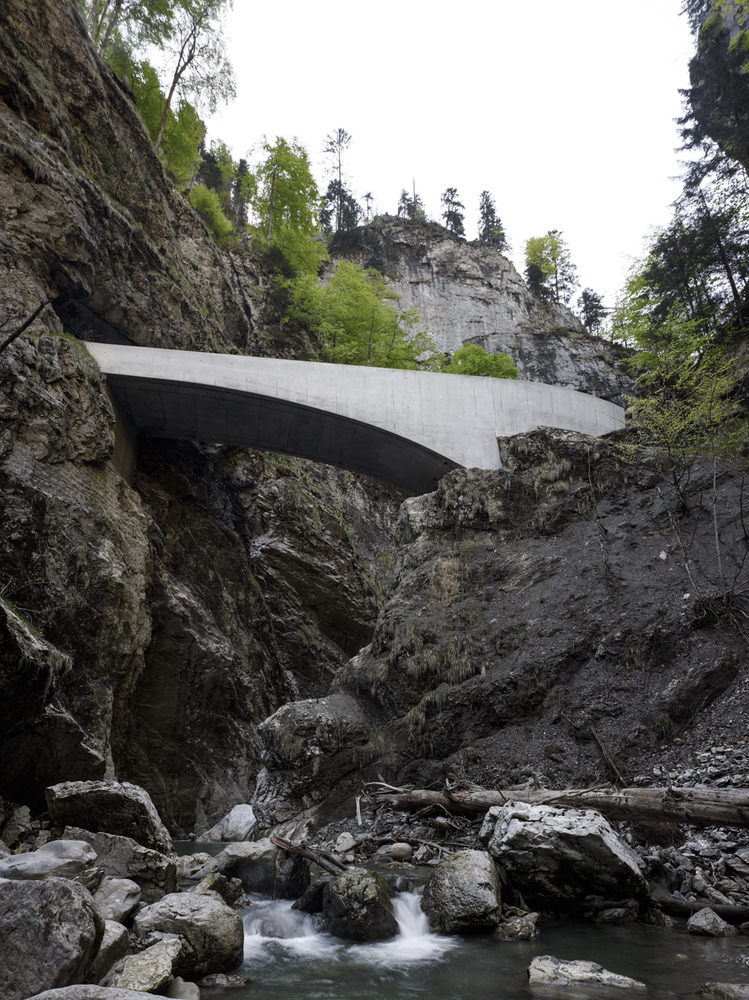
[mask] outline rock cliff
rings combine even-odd
[[[384,215],[354,232],[336,234],[331,249],[334,259],[341,257],[379,269],[400,298],[400,308],[417,310],[422,326],[427,327],[439,350],[452,354],[466,343],[474,343],[493,353],[506,352],[518,365],[520,378],[567,386],[618,402],[632,387],[623,362],[627,352],[617,345],[590,335],[567,307],[533,297],[510,261],[492,246],[477,241],[470,243],[436,224],[412,222]]]

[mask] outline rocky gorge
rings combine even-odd
[[[339,936],[357,925],[363,940],[394,934],[393,893],[417,876],[409,867],[371,875],[370,866],[412,856],[428,866],[431,888],[423,891],[432,926],[448,936],[475,929],[532,940],[537,913],[558,910],[548,891],[524,884],[497,828],[510,820],[493,813],[483,822],[397,814],[376,803],[372,783],[439,788],[599,785],[746,787],[749,698],[745,639],[747,522],[744,473],[735,463],[702,460],[679,482],[665,477],[654,455],[628,449],[628,432],[603,441],[547,428],[502,441],[502,471],[455,470],[428,496],[414,497],[341,469],[241,449],[146,439],[121,447],[127,431],[85,346],[86,339],[229,353],[303,355],[306,335],[283,339],[268,269],[244,247],[219,247],[165,173],[123,84],[94,53],[73,2],[7,0],[0,11],[0,196],[3,329],[12,329],[45,303],[34,324],[0,352],[0,838],[11,855],[0,864],[3,996],[131,1000],[130,992],[195,997],[241,965],[245,893],[287,894]],[[443,351],[470,341],[515,357],[523,377],[552,382],[618,400],[632,388],[619,349],[587,334],[569,311],[534,300],[509,262],[492,248],[462,241],[442,229],[385,217],[335,242],[330,253],[379,267],[406,307],[416,307]],[[650,897],[656,888],[699,905],[749,907],[747,844],[743,831],[622,827],[595,828],[607,851],[627,856],[577,909],[592,919],[661,919]],[[223,856],[173,854],[173,841],[203,834],[239,805],[253,813]],[[270,835],[302,842],[349,870],[342,882],[272,843]],[[32,934],[30,912],[49,917]],[[514,865],[516,886],[500,885]],[[567,881],[563,907],[577,897]],[[215,840],[234,840],[225,824]]]

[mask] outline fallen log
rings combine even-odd
[[[700,826],[749,826],[749,789],[679,788],[604,788],[555,790],[541,789],[516,789],[494,790],[484,789],[456,790],[448,788],[442,791],[414,789],[378,791],[374,782],[370,789],[376,801],[397,810],[410,811],[430,807],[452,813],[478,816],[492,807],[514,801],[553,806],[595,809],[610,819],[649,824],[666,822]]]
[[[749,906],[718,904],[706,899],[688,900],[679,898],[663,893],[654,893],[649,897],[651,902],[663,912],[671,916],[683,917],[688,918],[700,910],[707,908],[711,909],[724,920],[733,924],[739,924],[749,921]]]
[[[271,836],[270,841],[273,845],[289,853],[294,853],[314,862],[325,871],[332,875],[337,876],[347,870],[347,866],[338,862],[336,859],[325,853],[321,852],[317,852],[304,846],[296,845],[289,841],[279,837]]]

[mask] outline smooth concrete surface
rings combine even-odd
[[[574,390],[538,383],[488,378],[90,343],[87,348],[98,362],[119,405],[135,427],[147,435],[245,446],[295,455],[373,475],[415,493],[429,492],[446,472],[457,467],[501,468],[497,439],[544,425],[600,436],[624,426],[622,407]]]

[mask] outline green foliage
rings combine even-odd
[[[587,288],[582,291],[577,303],[579,309],[580,309],[582,321],[589,333],[593,334],[597,332],[601,327],[606,314],[606,310],[603,304],[602,297],[589,288]]]
[[[576,267],[572,264],[569,250],[563,238],[563,234],[557,230],[549,230],[545,236],[529,238],[526,242],[525,251],[526,273],[532,291],[536,287],[544,289],[541,297],[551,297],[558,303],[568,301],[577,283]]]
[[[318,214],[321,201],[306,150],[294,138],[291,142],[278,136],[272,145],[266,138],[261,147],[263,157],[248,186],[248,198],[256,219],[251,227],[257,243],[269,250],[274,246],[280,249],[296,272],[316,276],[322,264],[327,258],[327,250],[321,241],[314,238],[319,228]]]
[[[397,215],[412,221],[418,221],[422,222],[426,220],[426,214],[421,197],[415,191],[412,197],[407,191],[403,189],[400,195],[397,210]]]
[[[341,260],[326,282],[318,282],[312,274],[302,275],[293,285],[293,316],[305,322],[315,333],[319,342],[321,360],[336,363],[405,369],[434,369],[442,359],[436,355],[434,344],[425,331],[414,331],[418,319],[413,312],[401,312],[391,304],[397,302],[397,296],[385,286],[382,276],[378,272]]]
[[[463,212],[464,206],[458,199],[458,194],[457,189],[453,187],[449,187],[442,193],[441,199],[444,209],[442,216],[445,222],[445,227],[451,232],[459,236],[465,235],[464,222],[464,216]]]
[[[334,231],[338,232],[347,231],[357,228],[361,220],[363,213],[361,207],[353,196],[341,183],[337,178],[330,182],[327,190],[323,198],[323,206],[320,212],[320,221],[322,230],[329,233]]]
[[[442,368],[442,372],[468,375],[509,379],[516,379],[518,375],[518,368],[507,353],[493,354],[488,352],[478,345],[474,344],[466,344],[453,355],[451,363]]]
[[[681,495],[697,455],[727,456],[736,452],[745,434],[743,422],[738,419],[732,393],[736,380],[732,361],[716,348],[708,345],[698,323],[673,314],[663,323],[660,342],[651,341],[647,349],[640,351],[635,360],[639,374],[636,384],[638,395],[627,399],[638,435],[638,443],[653,449],[662,467]],[[634,446],[624,446],[631,451]]]
[[[196,184],[190,189],[189,200],[217,240],[225,239],[233,233],[233,225],[223,212],[218,192],[201,184]]]

